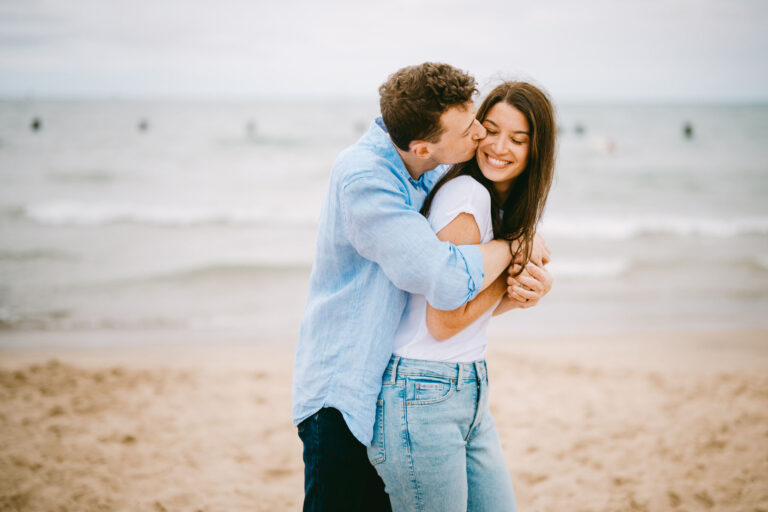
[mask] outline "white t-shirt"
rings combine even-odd
[[[470,325],[452,337],[440,342],[430,335],[426,323],[426,298],[422,295],[410,294],[407,304],[394,338],[394,354],[403,357],[424,360],[448,362],[470,362],[484,359],[487,347],[487,326],[495,306],[491,308]],[[437,233],[447,225],[461,213],[468,213],[473,215],[481,234],[482,244],[491,241],[493,236],[490,207],[490,196],[485,187],[471,177],[464,175],[449,181],[439,189],[433,200],[428,219],[433,230]]]

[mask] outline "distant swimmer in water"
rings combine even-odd
[[[574,128],[574,132],[578,135],[582,135],[584,134],[586,130],[584,126],[580,123],[577,123]]]
[[[602,137],[597,137],[592,140],[593,145],[595,149],[602,153],[606,154],[610,154],[616,152],[617,146],[615,142],[609,137],[605,136],[600,136]]]
[[[686,139],[690,139],[693,138],[694,131],[692,123],[686,121],[683,127],[683,134]]]
[[[32,121],[30,126],[32,131],[36,132],[41,130],[42,128],[42,122],[40,118],[39,117],[35,117]]]
[[[138,129],[143,132],[147,131],[149,127],[149,122],[145,119],[141,119],[138,124]]]

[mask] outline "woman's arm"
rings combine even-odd
[[[451,337],[465,328],[476,320],[496,303],[507,291],[506,273],[503,268],[498,275],[492,276],[485,275],[485,280],[494,279],[491,285],[486,288],[472,300],[455,310],[446,311],[433,308],[430,304],[427,304],[426,321],[429,332],[436,339],[441,341]],[[466,213],[461,213],[436,234],[441,241],[448,241],[456,245],[463,245],[478,244],[482,241],[480,231],[473,215]]]

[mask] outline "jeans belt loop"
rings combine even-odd
[[[393,360],[391,373],[390,384],[392,385],[396,385],[397,368],[400,360],[400,356],[395,356]]]
[[[484,378],[483,370],[482,367],[482,363],[479,361],[475,361],[474,364],[476,376],[476,379],[479,385],[482,385]]]
[[[463,376],[463,365],[462,363],[458,363],[458,367],[457,386],[456,388],[458,392],[459,391],[461,390],[461,384]]]

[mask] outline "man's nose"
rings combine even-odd
[[[473,124],[473,128],[474,132],[472,136],[473,140],[479,141],[485,138],[487,134],[486,130],[480,122],[476,118]]]

